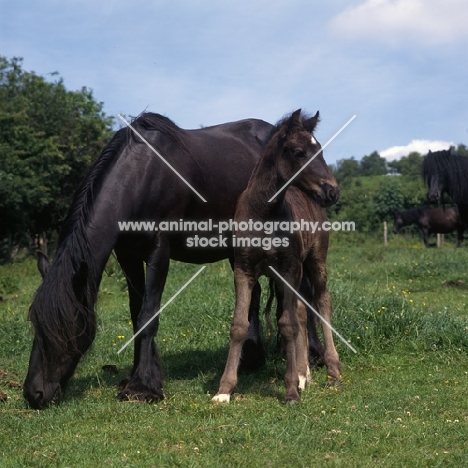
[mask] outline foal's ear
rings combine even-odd
[[[312,117],[308,119],[303,121],[304,128],[312,134],[316,127],[320,120],[319,110],[317,113]]]
[[[50,268],[50,263],[47,256],[41,251],[37,249],[36,253],[37,257],[37,265],[43,279],[46,275]]]

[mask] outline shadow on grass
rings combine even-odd
[[[189,349],[163,354],[162,359],[165,384],[170,382],[174,387],[181,386],[186,386],[187,381],[192,382],[199,387],[204,395],[208,394],[213,395],[217,392],[225,364],[228,352],[228,347],[221,347],[210,350],[193,350]],[[235,390],[236,395],[254,394],[283,401],[284,393],[283,377],[285,369],[284,361],[276,351],[267,353],[267,363],[256,371],[239,370],[239,380]],[[106,370],[101,370],[97,373],[73,376],[68,385],[61,403],[79,402],[84,399],[95,390],[111,389],[118,393],[117,387],[120,381],[130,375],[131,365],[117,369],[112,364],[102,363]]]

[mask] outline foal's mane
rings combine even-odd
[[[282,118],[273,126],[267,139],[268,143],[272,138],[291,117],[292,114],[287,114]],[[300,113],[300,122],[301,124],[312,117],[312,115],[305,113],[301,110]],[[320,122],[318,118],[317,123]]]
[[[452,153],[452,149],[434,152],[430,152],[424,159],[423,166],[423,178],[428,185],[432,177],[437,176],[443,184],[445,190],[452,198],[455,203],[460,204],[468,204],[468,157]]]
[[[309,131],[304,126],[304,122],[312,118],[310,115],[302,112],[302,110],[299,110],[291,114],[287,114],[272,127],[264,145],[263,156],[267,155],[274,156],[275,148],[283,144],[287,134],[290,131]],[[292,120],[292,115],[299,113],[299,120],[292,123],[287,121]],[[269,165],[273,164],[273,158],[267,158],[263,161]],[[316,123],[320,122],[318,117],[317,117]],[[254,169],[254,173],[258,170]]]

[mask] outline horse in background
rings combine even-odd
[[[331,298],[327,286],[327,273],[326,264],[329,236],[327,231],[321,230],[313,234],[308,231],[286,233],[278,230],[270,235],[278,241],[269,245],[269,249],[263,248],[266,235],[258,231],[237,231],[234,261],[234,277],[236,296],[235,308],[230,330],[230,346],[227,361],[217,394],[213,398],[213,402],[229,402],[237,381],[238,369],[243,344],[247,336],[249,323],[248,314],[254,285],[260,276],[264,275],[274,279],[278,298],[278,326],[286,350],[285,401],[296,401],[300,399],[299,391],[303,389],[310,377],[307,354],[307,314],[305,305],[291,289],[280,279],[279,274],[295,291],[299,291],[304,276],[308,279],[314,293],[315,306],[325,321],[331,324],[332,306]],[[319,120],[319,112],[313,117],[301,116],[301,109],[297,111],[277,124],[250,178],[247,188],[239,197],[235,215],[235,222],[299,221],[303,219],[323,222],[327,220],[325,208],[337,202],[339,195],[339,188],[321,153],[316,157],[321,148],[313,133]],[[330,327],[322,323],[325,350],[324,361],[331,379],[339,382],[341,366]],[[289,183],[287,190],[280,189]],[[242,244],[238,242],[241,235],[243,239]]]
[[[429,151],[423,162],[423,177],[428,187],[427,198],[432,203],[443,203],[443,194],[447,193],[458,207],[460,217],[463,223],[468,225],[468,157],[455,154],[452,146],[449,150],[445,150],[434,152]]]
[[[428,207],[417,207],[395,213],[393,231],[396,235],[402,227],[408,226],[413,224],[419,227],[422,233],[425,246],[429,248],[429,236],[434,233],[447,234],[457,231],[457,240],[456,247],[459,247],[463,240],[463,236],[466,226],[461,221],[457,206],[444,209]]]

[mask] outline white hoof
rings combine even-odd
[[[301,391],[305,389],[307,384],[309,384],[311,380],[311,374],[310,369],[311,368],[307,367],[306,375],[299,375],[299,390]]]
[[[212,402],[215,403],[229,403],[230,401],[230,395],[228,394],[217,394],[212,398]]]
[[[300,391],[301,391],[305,390],[307,381],[307,378],[305,376],[299,375],[299,387],[298,387]]]

